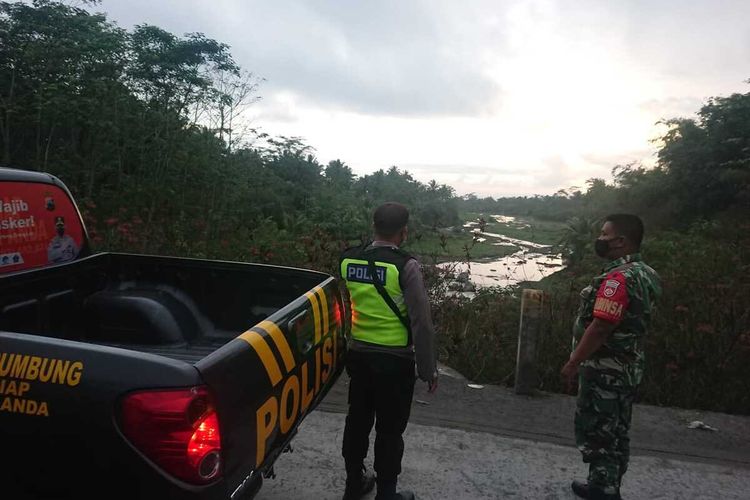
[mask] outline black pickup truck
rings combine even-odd
[[[253,498],[281,452],[287,450],[300,422],[317,405],[340,374],[346,352],[348,306],[332,276],[313,271],[255,264],[111,253],[92,253],[78,209],[66,187],[52,175],[12,169],[0,169],[0,455],[0,498],[148,498]]]

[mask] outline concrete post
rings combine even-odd
[[[515,393],[521,395],[533,395],[538,385],[538,378],[536,366],[536,354],[541,323],[542,309],[544,294],[543,290],[524,289],[522,295],[520,322],[519,329],[515,384]]]

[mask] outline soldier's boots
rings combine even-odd
[[[347,475],[345,490],[345,492],[342,500],[358,500],[362,498],[374,488],[376,480],[373,473],[363,469],[356,474]]]
[[[571,486],[574,494],[581,498],[592,500],[621,500],[621,497],[619,493],[613,494],[606,494],[600,489],[595,487],[591,487],[585,482],[574,480]]]

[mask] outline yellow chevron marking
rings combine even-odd
[[[295,366],[295,361],[293,355],[286,338],[278,326],[274,323],[265,319],[253,328],[263,329],[273,340],[280,353],[287,372],[291,372]]]
[[[315,328],[315,333],[314,340],[316,345],[320,341],[321,335],[321,331],[319,313],[319,304],[318,299],[316,294],[308,290],[305,295],[309,299],[311,303],[311,307],[313,315]]]
[[[243,340],[253,347],[260,358],[266,370],[272,385],[275,386],[282,380],[282,375],[278,364],[269,346],[266,342],[261,334],[254,331],[250,330],[237,337]]]
[[[325,335],[327,334],[330,328],[328,304],[326,294],[324,290],[320,287],[314,287],[320,299],[323,321],[322,334]]]

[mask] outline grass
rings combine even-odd
[[[533,217],[516,217],[514,222],[508,223],[500,223],[490,216],[493,214],[469,213],[465,213],[461,214],[462,220],[475,221],[482,216],[487,221],[486,232],[501,234],[513,238],[529,241],[540,244],[545,244],[549,245],[556,244],[560,239],[565,224],[559,222],[540,220]],[[527,225],[531,227],[524,227]]]
[[[473,242],[473,237],[469,232],[455,233],[447,231],[441,232],[429,232],[421,233],[420,237],[411,233],[404,249],[409,252],[424,257],[435,257],[438,261],[457,260],[466,260],[467,248],[469,248],[468,252],[471,259],[500,258],[514,253],[517,249],[514,247],[493,245],[493,239],[488,239],[485,243]],[[445,236],[445,250],[441,245],[441,234]]]
[[[504,257],[517,251],[517,247],[492,245],[497,241],[490,237],[486,242],[474,242],[469,229],[464,228],[460,233],[448,230],[426,231],[419,234],[411,234],[404,249],[410,252],[425,257],[433,257],[439,261],[467,259],[467,246],[470,260],[498,258]],[[483,216],[487,222],[485,231],[489,233],[501,234],[512,238],[529,241],[540,244],[552,245],[559,241],[563,227],[562,223],[538,220],[532,217],[518,217],[514,222],[506,223],[501,223],[497,221],[488,214],[472,213],[462,213],[461,218],[466,221],[474,221]],[[441,240],[441,234],[446,240]]]

